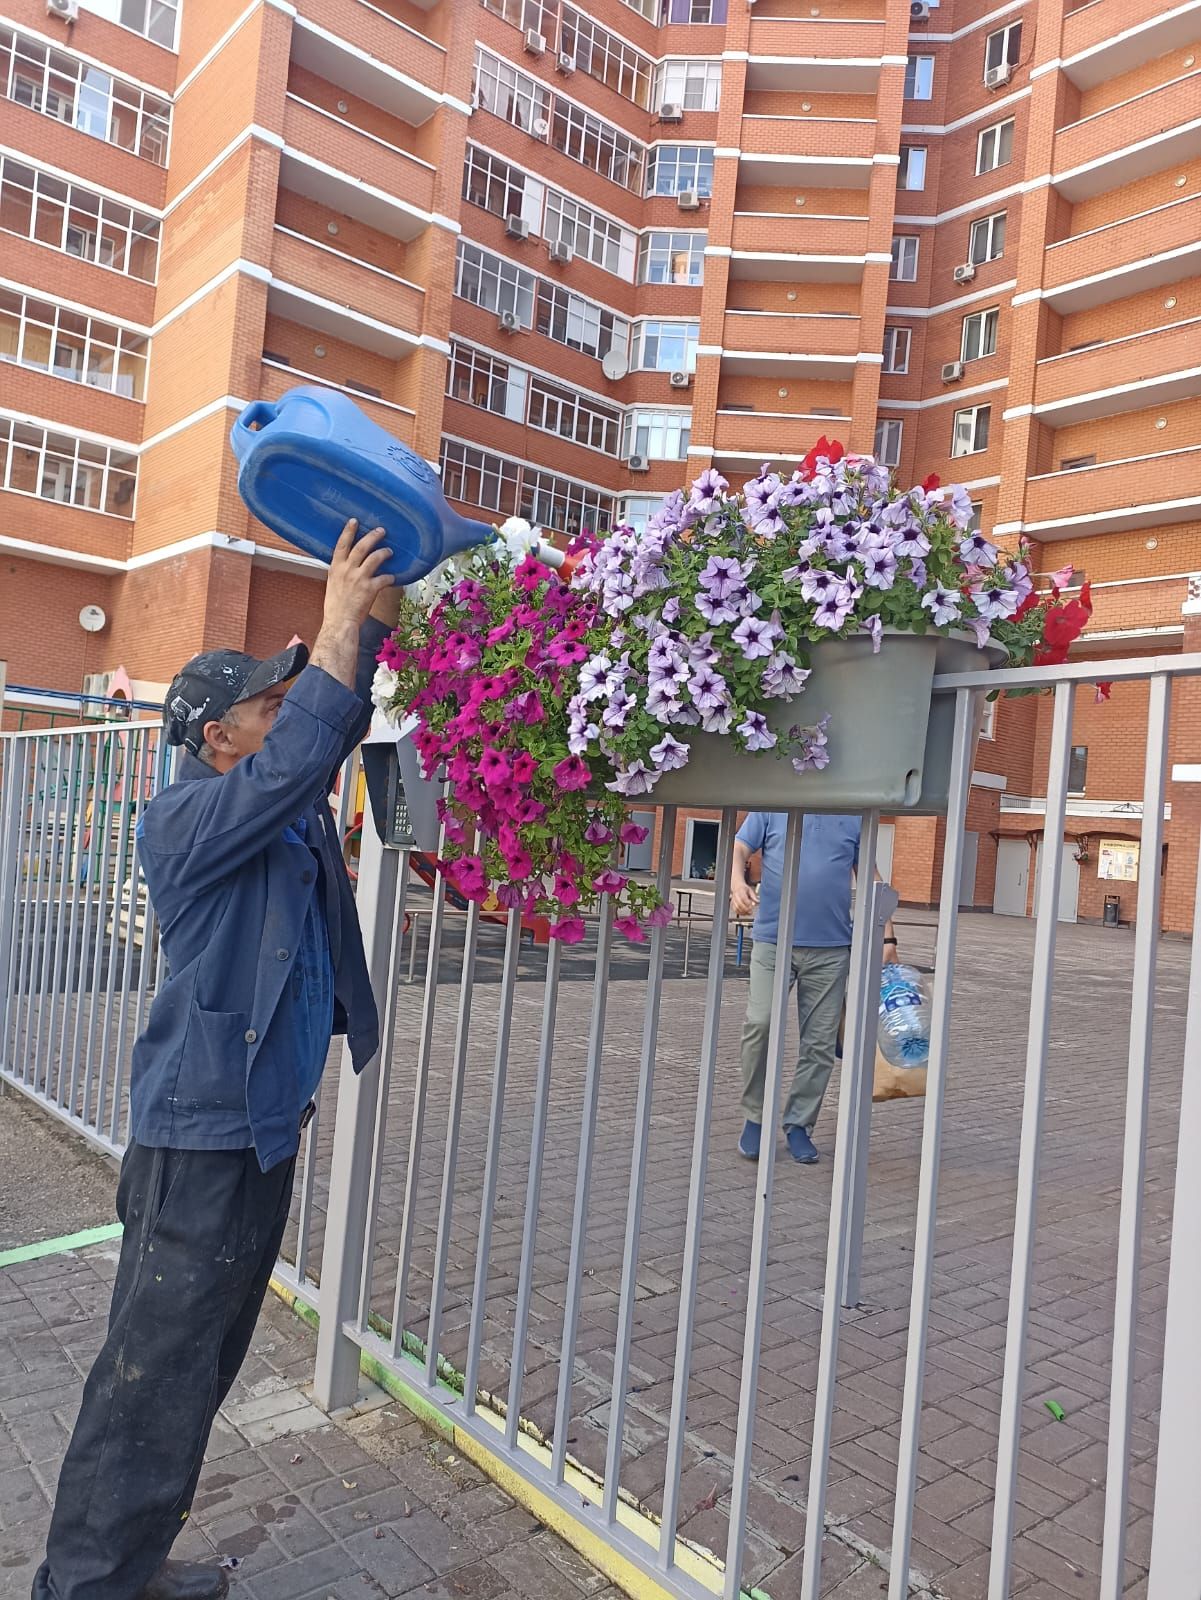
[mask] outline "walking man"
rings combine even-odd
[[[311,654],[299,644],[264,662],[230,649],[205,652],[187,663],[171,685],[164,708],[165,739],[184,748],[174,781],[149,803],[136,828],[140,857],[169,969],[131,1060],[131,1138],[122,1165],[116,1205],[124,1230],[105,1343],[94,1363],[60,1476],[44,1563],[34,1579],[33,1600],[220,1600],[228,1581],[218,1568],[166,1559],[188,1517],[213,1420],[245,1358],[288,1217],[299,1134],[311,1116],[332,1033],[345,1033],[356,1071],[377,1052],[378,1026],[356,911],[327,797],[341,765],[368,729],[375,655],[397,613],[399,593],[378,569],[387,555],[379,529],[358,540],[351,521],[338,541],[326,583],[323,622]]]
[[[859,852],[860,820],[857,816],[809,815],[804,816],[790,954],[792,970],[789,987],[796,986],[800,1034],[799,1052],[782,1121],[790,1153],[797,1163],[812,1164],[820,1157],[811,1137],[834,1064],[850,961],[852,890]],[[746,1119],[738,1147],[745,1159],[759,1159],[773,986],[779,936],[779,916],[787,819],[783,813],[751,812],[735,837],[731,878],[731,905],[736,918],[754,914],[748,1007],[742,1035],[742,1105]],[[757,854],[762,865],[758,893],[748,879],[747,868]],[[896,959],[896,939],[890,922],[885,929],[886,959]]]

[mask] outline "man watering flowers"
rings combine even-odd
[[[33,1600],[220,1600],[228,1583],[219,1568],[167,1560],[172,1544],[187,1520],[214,1418],[244,1361],[287,1220],[301,1129],[309,1121],[333,1033],[345,1033],[356,1071],[377,1052],[378,1024],[355,908],[327,797],[338,771],[370,725],[369,691],[379,647],[396,618],[400,591],[379,570],[388,555],[380,528],[358,539],[350,521],[336,545],[326,584],[323,621],[311,653],[298,644],[263,662],[235,650],[210,650],[188,661],[170,686],[164,708],[165,739],[184,748],[174,780],[149,803],[137,826],[140,857],[169,970],[132,1057],[130,1135],[116,1201],[124,1232],[105,1342],[93,1366],[61,1472],[45,1561],[34,1579]]]

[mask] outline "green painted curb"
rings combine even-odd
[[[73,1234],[14,1248],[0,1253],[0,1269],[14,1265],[108,1241],[120,1236],[124,1230],[119,1222],[78,1232]]]

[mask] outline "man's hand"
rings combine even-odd
[[[753,916],[757,908],[758,898],[755,888],[746,880],[745,876],[736,872],[732,875],[731,886],[731,909],[736,920],[744,920]]]
[[[381,543],[385,535],[383,528],[376,528],[358,539],[356,520],[351,518],[345,525],[334,549],[327,580],[322,625],[309,660],[347,686],[354,687],[360,628],[381,595],[395,584],[392,577],[378,570],[392,552]]]

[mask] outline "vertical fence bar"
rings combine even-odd
[[[858,1112],[865,1061],[865,1033],[876,1034],[878,1003],[871,991],[874,979],[870,963],[874,936],[874,917],[857,918],[853,930],[848,983],[848,1005],[830,1206],[830,1217],[805,1532],[805,1549],[801,1586],[801,1600],[818,1600],[821,1590],[821,1569],[829,1456],[832,1438],[841,1314],[840,1293],[845,1275],[854,1199],[851,1180],[854,1149],[852,1126]],[[875,810],[864,813],[859,852],[858,874],[862,882],[873,885],[880,813]],[[866,904],[872,908],[875,898],[872,893]]]
[[[129,866],[129,889],[115,1055],[113,1066],[113,1090],[110,1123],[110,1137],[115,1144],[118,1140],[124,1092],[124,1068],[128,1039],[129,1015],[133,973],[133,954],[137,941],[137,907],[139,895],[140,864],[138,854],[137,827],[138,813],[143,803],[144,791],[149,782],[150,730],[146,729],[139,740],[134,794],[130,797]],[[119,897],[114,911],[119,925],[121,901]]]
[[[52,784],[50,735],[35,739],[34,781],[41,784],[40,790],[35,790],[31,809],[27,904],[28,910],[22,942],[24,946],[21,981],[24,1004],[19,1019],[21,1033],[15,1051],[21,1063],[20,1077],[23,1084],[36,1088],[32,1068],[32,1037],[37,957],[42,935],[42,892],[46,877],[43,853],[46,830],[46,818]]]
[[[765,1135],[755,1173],[756,1190],[742,1361],[724,1585],[725,1600],[739,1600],[741,1567],[746,1530],[761,1340],[766,1289],[772,1202],[772,1190],[787,1033],[787,1011],[793,976],[791,959],[802,833],[802,814],[795,811],[789,813],[785,839],[762,1123]]]
[[[55,900],[59,850],[59,825],[61,806],[62,767],[66,749],[62,737],[52,738],[48,747],[46,824],[49,829],[49,841],[44,841],[39,856],[45,875],[45,892],[42,900],[40,965],[37,980],[37,997],[36,1026],[31,1044],[31,1083],[36,1093],[43,1094],[48,1086],[42,1082],[43,1047],[52,1022],[53,1009],[49,984],[52,950],[57,941],[53,910]]]
[[[1032,1276],[1037,1213],[1038,1172],[1041,1149],[1058,912],[1059,887],[1075,689],[1073,682],[1060,682],[1055,689],[1043,846],[1037,893],[1035,944],[1014,1229],[1014,1243],[999,1429],[996,1486],[990,1565],[989,1600],[1007,1600],[1010,1585],[1020,1444],[1022,1389],[1025,1365],[1027,1316]]]
[[[58,867],[58,889],[54,918],[56,933],[54,943],[54,959],[49,981],[50,1002],[49,1033],[47,1041],[44,1093],[48,1101],[55,1101],[61,1084],[62,1070],[61,1047],[55,1062],[54,1038],[62,1035],[59,1023],[60,1001],[60,986],[62,982],[64,958],[69,949],[67,933],[69,921],[68,897],[74,905],[75,897],[69,893],[78,810],[76,800],[81,745],[79,739],[72,736],[66,791],[63,797],[61,840],[61,857]],[[63,1009],[67,1004],[65,993],[62,997]]]
[[[1201,1072],[1196,1067],[1201,1060],[1201,857],[1198,861],[1189,977],[1166,1312],[1166,1324],[1152,1536],[1147,1600],[1191,1600],[1201,1593],[1201,1519],[1198,1515],[1197,1486],[1201,1479],[1201,1365],[1197,1358],[1197,1331],[1201,1324],[1201,1252],[1197,1247],[1197,1219],[1201,1214]]]
[[[1160,861],[1164,829],[1163,798],[1167,769],[1171,680],[1161,674],[1150,680],[1141,829],[1141,859],[1147,864],[1139,875],[1132,987],[1122,1187],[1119,1224],[1104,1523],[1099,1600],[1120,1600],[1124,1587],[1133,1385],[1139,1298],[1139,1269],[1156,972],[1162,884]]]
[[[439,871],[433,885],[425,987],[417,1057],[404,1200],[398,1249],[398,1265],[392,1312],[391,1352],[394,1357],[401,1352],[407,1311],[408,1285],[417,1220],[420,1168],[432,1053],[445,909],[445,878]]]
[[[935,969],[915,1234],[914,1260],[887,1600],[909,1600],[909,1555],[912,1541],[922,1403],[936,1235],[939,1170],[954,982],[954,964],[958,929],[959,887],[964,851],[964,823],[968,803],[975,741],[975,692],[959,689],[956,696],[948,806],[935,951]]]
[[[111,912],[106,913],[106,924],[110,927],[107,977],[105,983],[104,1008],[100,1050],[100,1065],[96,1119],[98,1132],[104,1120],[109,1089],[111,1036],[114,1005],[116,997],[118,958],[121,935],[120,914],[124,888],[122,880],[130,845],[133,798],[130,793],[131,781],[136,781],[137,760],[134,749],[140,744],[137,729],[127,729],[118,734],[117,741],[121,756],[120,786],[124,797],[120,800],[116,850],[112,870]],[[115,1096],[112,1119],[115,1123]]]
[[[498,1004],[497,1035],[485,1160],[480,1227],[477,1248],[464,1387],[464,1406],[468,1416],[475,1410],[486,1310],[487,1288],[493,1217],[498,1181],[513,1009],[521,948],[521,918],[518,908],[511,908],[508,917]]]
[[[4,790],[3,835],[3,855],[0,862],[0,968],[4,975],[3,991],[0,995],[0,1064],[10,1071],[15,1071],[15,1060],[9,1053],[10,1026],[15,1020],[18,955],[23,927],[21,887],[24,875],[22,871],[30,740],[10,738],[5,743],[3,776]]]
[[[533,1281],[534,1257],[540,1199],[553,1058],[561,957],[560,940],[549,940],[544,986],[542,1027],[536,1076],[526,1192],[505,1425],[506,1446],[511,1451],[515,1450],[520,1423],[522,1393]]]
[[[561,1484],[565,1471],[586,1238],[588,1211],[608,995],[608,971],[613,937],[613,908],[609,895],[601,895],[592,1007],[585,1076],[570,1253],[566,1286],[560,1368],[556,1402],[551,1466],[552,1480]]]
[[[75,1020],[81,1003],[82,971],[78,939],[80,904],[85,891],[80,879],[81,862],[85,860],[86,800],[91,780],[91,740],[82,736],[79,741],[80,762],[77,787],[73,798],[76,814],[74,837],[67,867],[71,892],[71,905],[64,990],[64,1002],[60,1024],[57,1104],[74,1114],[74,1068],[68,1065],[74,1061],[74,1050],[68,1052],[68,1032],[74,1033]]]
[[[84,1078],[83,1122],[94,1121],[97,1126],[103,1115],[103,1103],[98,1099],[93,1107],[93,1067],[95,1055],[97,1024],[100,1007],[109,876],[112,854],[112,829],[110,811],[110,799],[114,785],[112,765],[113,745],[112,730],[106,730],[108,738],[102,738],[107,760],[97,762],[97,788],[94,792],[93,807],[93,833],[97,825],[96,814],[99,803],[103,836],[100,848],[100,858],[95,885],[96,910],[95,941],[92,968]],[[102,790],[102,795],[98,802],[96,796]]]
[[[698,1288],[710,1126],[714,1094],[730,898],[730,887],[736,812],[728,807],[721,814],[715,869],[713,917],[707,977],[686,1219],[664,1485],[663,1507],[657,1565],[665,1573],[674,1563],[693,1338]]]
[[[667,928],[655,927],[651,934],[638,1089],[636,1102],[624,1248],[616,1333],[602,1510],[608,1524],[616,1520],[635,1306],[646,1168],[649,1150],[651,1116],[662,993],[662,982]],[[675,836],[676,808],[667,806],[661,814],[656,890],[665,903],[670,899],[672,858]]]
[[[471,1012],[479,929],[480,907],[478,900],[472,900],[468,908],[462,957],[459,1006],[451,1078],[443,1170],[428,1323],[426,1355],[426,1379],[431,1388],[436,1381],[447,1268],[451,1244],[453,1207],[469,1041]]]

